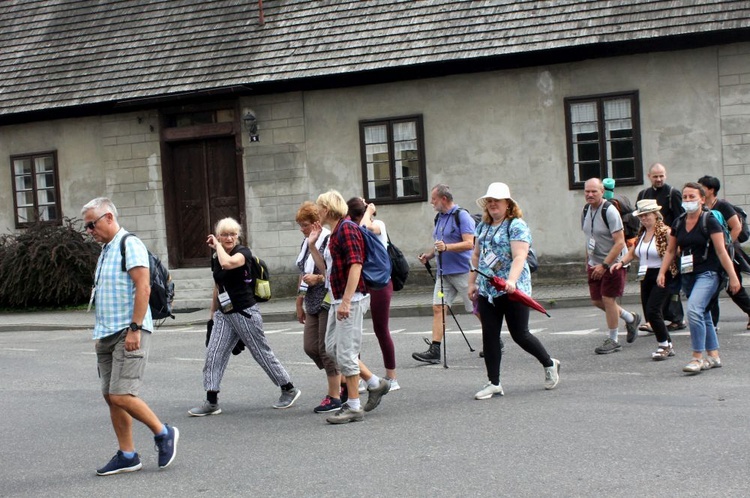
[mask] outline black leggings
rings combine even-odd
[[[552,367],[553,363],[545,348],[538,339],[529,332],[528,324],[529,318],[529,308],[522,304],[508,299],[507,294],[494,298],[494,304],[489,303],[486,297],[480,295],[478,299],[478,308],[480,315],[482,327],[482,338],[485,364],[489,381],[496,385],[500,383],[500,367],[502,356],[500,335],[504,317],[505,318],[512,340],[525,351],[534,356],[545,367]]]
[[[658,342],[672,342],[665,324],[663,313],[665,303],[669,300],[671,295],[670,286],[672,278],[671,274],[668,270],[665,279],[665,285],[663,288],[658,286],[656,281],[660,268],[649,268],[646,273],[644,278],[640,283],[640,290],[641,302],[646,321],[650,324]]]

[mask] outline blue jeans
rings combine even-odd
[[[708,351],[718,350],[719,346],[717,334],[710,315],[709,305],[718,288],[720,279],[718,273],[713,271],[707,271],[699,274],[688,273],[682,275],[682,289],[688,297],[687,315],[690,331],[692,350],[697,353]]]

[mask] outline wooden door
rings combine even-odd
[[[225,217],[233,217],[242,224],[242,208],[240,200],[241,180],[238,170],[234,137],[225,137],[169,143],[174,197],[174,214],[176,243],[172,246],[177,254],[177,267],[205,266],[209,264],[210,250],[206,244],[207,235],[212,232],[217,221]]]

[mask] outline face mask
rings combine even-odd
[[[699,205],[698,201],[683,201],[682,205],[683,209],[685,209],[686,212],[691,213],[695,212],[699,210]]]

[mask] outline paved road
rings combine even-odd
[[[562,361],[561,383],[556,391],[543,391],[543,369],[509,340],[501,378],[507,396],[478,402],[471,398],[485,381],[483,362],[467,348],[454,324],[449,323],[449,368],[419,365],[410,358],[411,352],[425,349],[421,338],[428,335],[429,317],[392,319],[402,390],[392,393],[361,423],[331,427],[311,411],[324,393],[324,378],[302,351],[299,323],[268,323],[270,342],[304,393],[295,406],[282,412],[269,408],[279,393],[246,352],[231,361],[220,395],[224,414],[200,419],[187,417],[186,410],[203,400],[201,381],[203,331],[198,327],[164,330],[154,337],[144,397],[163,419],[179,427],[182,436],[174,466],[159,472],[151,438],[144,426],[136,426],[136,443],[145,467],[136,474],[97,478],[93,472],[117,450],[106,410],[98,391],[92,343],[86,331],[0,332],[0,360],[3,450],[0,459],[0,495],[7,496],[276,496],[624,496],[747,496],[748,449],[750,334],[745,329],[745,317],[728,301],[723,302],[721,332],[723,368],[687,378],[680,370],[689,357],[687,335],[676,335],[677,357],[660,364],[649,359],[655,344],[653,336],[643,336],[616,355],[596,356],[592,349],[603,340],[603,316],[591,308],[557,309],[552,319],[535,314],[531,326],[553,355]],[[378,371],[383,369],[374,335],[366,335],[363,359]],[[473,317],[459,316],[468,338],[477,350],[481,337]]]

